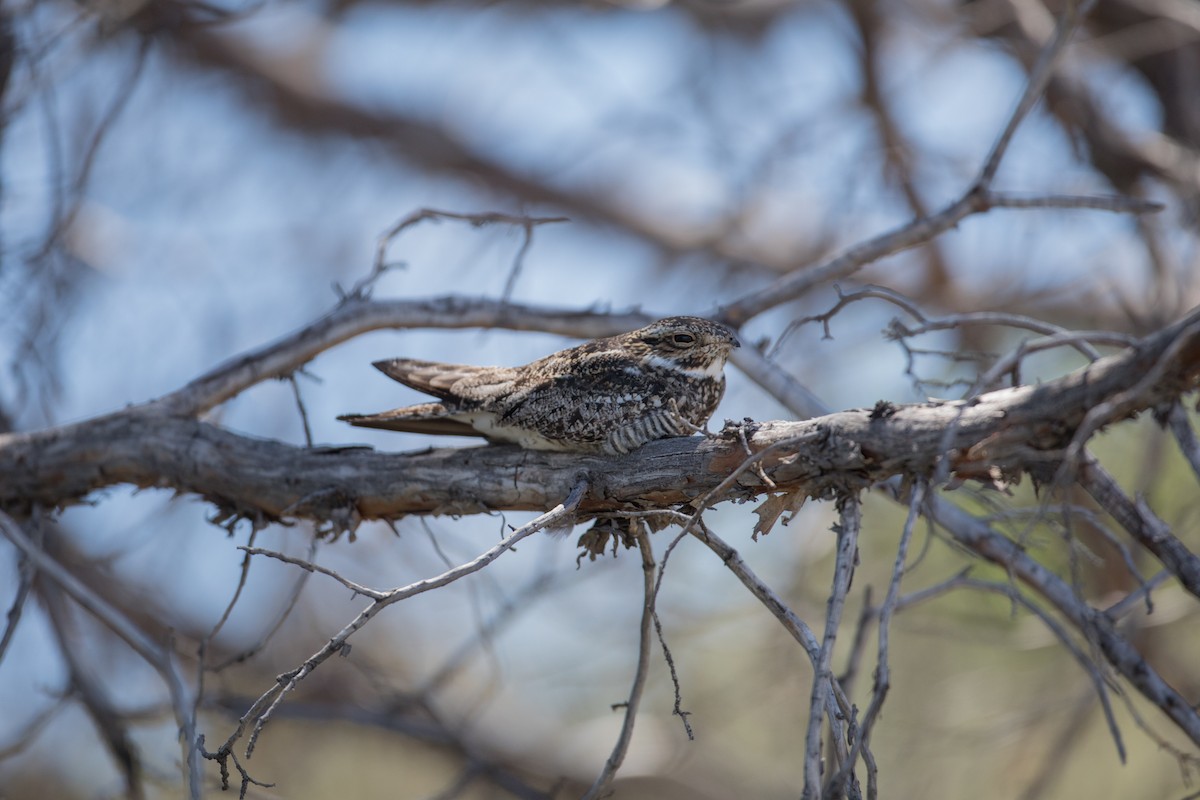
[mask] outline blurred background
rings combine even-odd
[[[0,430],[31,430],[76,421],[162,395],[221,362],[315,320],[370,271],[380,234],[418,208],[570,217],[537,229],[510,291],[514,302],[582,309],[700,314],[952,201],[969,186],[1013,108],[1062,7],[1037,0],[797,0],[702,2],[185,2],[0,2]],[[392,607],[354,638],[352,655],[325,663],[278,710],[249,762],[252,798],[578,797],[612,750],[634,669],[643,571],[634,551],[576,565],[575,536],[539,536],[475,576]],[[1003,309],[1069,328],[1145,333],[1196,304],[1200,150],[1200,3],[1105,0],[1090,16],[1003,162],[995,188],[1027,194],[1127,194],[1165,203],[1163,213],[1141,217],[1086,210],[998,210],[971,218],[926,246],[877,262],[839,287],[880,284],[905,294],[932,316]],[[1196,749],[1135,696],[1116,704],[1129,758],[1121,765],[1087,674],[1035,617],[995,595],[961,589],[902,612],[892,624],[892,691],[873,741],[887,798],[1179,798],[1192,784],[1178,757]],[[658,606],[696,738],[688,742],[658,649],[617,798],[797,797],[812,671],[802,650],[706,549],[688,540],[673,552]],[[28,603],[0,668],[0,798],[126,796],[131,758],[150,798],[180,795],[176,727],[155,674],[87,614]],[[171,631],[189,665],[238,590],[248,526],[219,527],[198,498],[114,488],[58,515],[55,556],[153,632]],[[1002,354],[1028,333],[973,324],[898,344],[882,333],[900,310],[880,300],[851,304],[823,326],[789,324],[834,306],[837,288],[828,285],[748,321],[742,333],[834,409],[960,395],[980,365],[946,353]],[[365,605],[334,581],[269,560],[254,561],[228,621],[208,646],[200,728],[214,747],[276,675],[302,662]],[[368,443],[386,451],[468,443],[350,429],[334,417],[414,402],[419,397],[373,371],[370,361],[397,356],[487,364],[522,364],[575,341],[538,332],[405,330],[367,334],[322,354],[296,379],[316,444]],[[307,557],[378,589],[406,584],[476,556],[524,514],[363,525],[355,540],[316,544],[309,525],[254,532],[255,544]],[[520,228],[437,221],[407,230],[387,251],[400,265],[375,284],[376,298],[501,297],[524,239]],[[706,519],[818,631],[831,581],[833,508],[811,501],[790,524],[753,543],[750,507],[722,505]],[[1164,432],[1145,420],[1116,427],[1094,446],[1127,489],[1141,493],[1196,550],[1197,488]],[[1157,591],[1154,614],[1126,620],[1141,651],[1184,696],[1200,697],[1200,614],[1172,582]],[[1136,585],[1101,536],[1071,538],[1047,524],[1021,534],[1044,564],[1082,571],[1082,592],[1098,605]],[[217,409],[211,419],[242,434],[305,443],[292,385],[263,383]],[[870,497],[844,644],[869,588],[885,593],[904,509]],[[921,528],[904,591],[938,584],[974,561]],[[731,366],[728,392],[714,420],[789,418],[782,406]],[[1008,497],[962,489],[954,496],[980,515],[1039,503],[1025,484]],[[1022,382],[1056,376],[1084,364],[1079,354],[1050,351],[1024,363]],[[0,604],[10,606],[19,559],[0,544]],[[103,730],[80,685],[97,686],[124,737]],[[870,698],[873,643],[853,687],[860,706]],[[976,564],[974,576],[1005,577]]]

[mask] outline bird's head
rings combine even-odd
[[[663,319],[625,335],[631,348],[652,365],[672,368],[715,377],[719,376],[732,349],[741,346],[731,329],[719,323],[699,317],[678,316]]]

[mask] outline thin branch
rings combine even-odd
[[[804,772],[804,787],[801,797],[807,800],[818,800],[821,796],[821,727],[833,677],[831,660],[843,609],[858,556],[858,536],[861,526],[861,505],[857,496],[847,496],[840,500],[841,517],[837,527],[837,554],[831,592],[827,602],[827,610],[820,654],[814,672],[805,745]]]
[[[1001,566],[1043,598],[1095,644],[1108,662],[1114,667],[1150,702],[1177,725],[1194,742],[1200,745],[1200,713],[1158,674],[1132,644],[1117,632],[1111,620],[1103,613],[1092,608],[1079,598],[1066,582],[1028,555],[1020,545],[992,530],[989,526],[937,495],[928,497],[929,515],[950,534],[953,540],[987,560]]]
[[[47,577],[52,580],[77,603],[111,630],[158,673],[167,688],[179,730],[188,796],[196,800],[200,797],[202,782],[198,751],[195,745],[196,737],[195,718],[192,713],[191,693],[169,647],[155,642],[122,613],[33,543],[9,516],[0,511],[0,532],[7,538]]]
[[[566,217],[536,219],[532,218],[526,218],[521,226],[523,231],[523,238],[521,246],[514,258],[511,268],[501,293],[501,300],[506,303],[510,300],[516,284],[524,265],[525,258],[532,246],[534,229],[536,225],[569,221]]]
[[[638,658],[633,682],[628,699],[624,704],[625,714],[621,730],[612,752],[591,787],[583,796],[582,800],[597,800],[607,791],[626,755],[632,736],[634,724],[649,671],[652,630],[653,626],[656,566],[648,534],[643,530],[639,530],[637,538],[642,559],[644,596],[643,611],[639,631]]]
[[[365,596],[377,601],[384,600],[390,595],[391,591],[378,590],[353,582],[333,570],[314,563],[310,560],[294,557],[280,552],[262,548],[249,546],[239,546],[238,549],[244,551],[248,556],[260,555],[299,567],[307,572],[323,574],[336,580],[355,594]]]
[[[1023,196],[1010,193],[990,192],[988,196],[991,206],[995,208],[1026,209],[1054,208],[1065,209],[1082,209],[1106,211],[1125,214],[1147,214],[1161,212],[1166,207],[1161,203],[1124,195],[1099,196],[1051,195],[1035,195]]]
[[[213,641],[226,624],[243,592],[247,582],[252,561],[250,554],[244,554],[239,570],[239,578],[233,594],[217,621],[201,641],[197,649],[197,664],[196,671],[197,677],[195,698],[192,712],[194,716],[198,716],[199,706],[203,700],[204,690],[204,678],[208,651]],[[260,529],[259,525],[252,525],[248,540],[248,545],[253,545]]]
[[[1015,110],[1008,119],[974,181],[961,197],[939,212],[918,218],[899,228],[856,245],[835,258],[807,269],[797,270],[722,307],[717,318],[738,326],[769,309],[799,297],[815,287],[850,275],[866,265],[889,255],[913,248],[954,227],[967,217],[996,207],[1033,208],[1034,198],[1017,199],[1003,194],[992,194],[991,186],[1001,162],[1017,129],[1041,97],[1072,35],[1096,0],[1083,0],[1069,6],[1051,41],[1043,48]],[[1106,210],[1126,210],[1105,204]],[[1129,210],[1136,210],[1131,202]]]
[[[1073,347],[1093,361],[1100,357],[1093,345],[1098,344],[1121,346],[1131,346],[1137,342],[1133,337],[1101,331],[1065,331],[1065,330],[1039,338],[1022,340],[1012,351],[997,359],[988,370],[979,375],[964,394],[964,398],[971,398],[994,387],[1000,376],[1010,373],[1016,374],[1017,369],[1026,358],[1035,353],[1062,347]]]
[[[711,549],[752,594],[780,623],[784,628],[804,649],[816,673],[821,657],[821,646],[812,630],[745,562],[737,551],[702,523],[698,528],[691,530],[692,535]],[[848,761],[848,751],[843,725],[852,715],[851,703],[835,677],[831,673],[828,678],[831,691],[826,695],[827,711],[839,765]]]
[[[1091,408],[1079,424],[1063,457],[1063,462],[1055,481],[1063,485],[1065,477],[1074,469],[1076,460],[1080,457],[1088,439],[1102,426],[1129,415],[1138,404],[1140,399],[1167,380],[1168,371],[1180,353],[1191,349],[1194,345],[1191,333],[1185,329],[1151,362],[1140,380],[1132,385],[1108,396]],[[1200,319],[1191,321],[1190,327],[1200,330]]]
[[[533,217],[495,212],[473,213],[462,213],[426,208],[422,208],[404,217],[385,232],[378,240],[372,272],[364,282],[360,282],[350,293],[350,297],[366,297],[366,288],[388,269],[387,251],[397,238],[407,230],[422,222],[431,221],[453,220],[466,222],[475,227],[497,224],[516,226],[523,230],[524,237],[501,296],[501,302],[507,302],[522,266],[524,258],[532,244],[533,231],[536,226],[570,221],[568,217]]]
[[[1200,478],[1200,444],[1188,419],[1188,414],[1181,404],[1177,403],[1172,406],[1167,419],[1169,427],[1182,453],[1188,462],[1197,478]]]
[[[1120,760],[1124,765],[1127,757],[1125,746],[1109,698],[1107,679],[1102,667],[1087,656],[1085,652],[1075,644],[1067,630],[1043,608],[1029,599],[1010,583],[991,582],[963,577],[958,580],[959,586],[1000,594],[1035,615],[1055,636],[1064,647],[1074,658],[1091,680]]]
[[[474,559],[437,576],[383,592],[374,601],[322,647],[297,668],[280,676],[273,687],[259,697],[240,719],[239,724],[217,751],[205,755],[220,762],[224,774],[234,744],[243,736],[252,722],[254,726],[246,748],[246,758],[251,756],[257,739],[272,713],[285,696],[327,659],[348,646],[348,639],[387,606],[424,592],[441,587],[482,569],[522,540],[545,528],[561,523],[575,513],[589,486],[587,479],[580,479],[563,502],[515,531],[509,536]],[[312,565],[299,564],[306,569]]]
[[[1077,477],[1079,483],[1134,539],[1158,558],[1161,562],[1180,582],[1184,589],[1196,597],[1200,597],[1200,557],[1190,551],[1153,512],[1144,502],[1138,502],[1127,497],[1111,474],[1089,454],[1079,467]]]
[[[975,182],[976,187],[983,189],[990,187],[1009,145],[1019,126],[1041,98],[1072,36],[1095,4],[1095,0],[1081,0],[1067,5],[1064,15],[1058,22],[1052,38],[1041,50],[1037,61],[1032,70],[1021,98],[985,161]]]
[[[695,739],[694,733],[688,717],[691,713],[682,709],[682,693],[681,686],[673,655],[666,642],[662,624],[656,609],[652,607],[651,611],[655,632],[668,668],[674,691],[674,704],[672,713],[681,719],[687,738],[691,741]]]
[[[18,626],[36,574],[36,569],[32,560],[20,553],[17,559],[18,579],[12,602],[7,613],[5,628],[3,634],[0,638],[0,662],[1,664],[14,637]],[[37,547],[41,548],[40,534],[41,526],[33,526],[38,538],[34,543]]]
[[[1142,582],[1140,586],[1130,592],[1123,598],[1104,609],[1104,614],[1115,622],[1131,611],[1134,606],[1143,601],[1149,606],[1149,596],[1151,591],[1173,576],[1169,570],[1161,570],[1149,579]]]
[[[301,419],[305,440],[305,444],[309,447],[313,447],[313,442],[312,433],[307,412],[296,377],[295,373],[290,373],[285,378],[290,385],[297,408]]]
[[[976,311],[937,317],[930,316],[912,300],[899,292],[884,286],[866,285],[851,291],[845,291],[835,284],[834,288],[838,298],[832,307],[820,314],[806,316],[789,323],[772,348],[771,353],[776,354],[789,336],[797,329],[812,322],[821,322],[825,338],[831,338],[830,321],[847,306],[868,299],[878,299],[899,307],[916,321],[917,325],[906,325],[895,321],[887,331],[888,337],[895,339],[911,337],[934,331],[958,329],[965,325],[985,325],[1002,326],[1026,330],[1047,336],[1074,334],[1078,338],[1061,343],[1074,347],[1091,361],[1101,356],[1091,345],[1092,341],[1120,346],[1130,346],[1137,340],[1133,337],[1107,331],[1073,332],[1059,326],[1026,315],[994,311]]]
[[[681,513],[671,511],[682,523],[680,533],[668,544],[658,569],[650,606],[656,635],[667,664],[674,691],[674,701],[673,714],[680,718],[689,741],[694,740],[694,733],[688,718],[690,713],[682,709],[682,691],[673,656],[666,642],[663,627],[657,611],[657,601],[662,588],[668,561],[675,548],[690,531],[693,524],[692,519]],[[644,534],[645,530],[643,526],[638,526],[639,534]]]
[[[231,654],[224,660],[208,667],[209,671],[216,673],[221,672],[234,664],[242,663],[260,652],[275,636],[297,606],[298,599],[312,572],[303,571],[298,575],[287,595],[279,606],[280,610],[274,621],[256,641],[248,648]],[[315,536],[311,540],[306,560],[313,561],[320,539]],[[247,553],[246,559],[253,558]],[[232,601],[228,609],[232,608]]]
[[[874,726],[890,688],[889,645],[890,623],[898,605],[900,584],[905,571],[909,547],[915,524],[920,514],[926,491],[924,482],[918,479],[913,486],[909,500],[908,514],[903,526],[887,594],[879,612],[877,668],[875,674],[875,684],[867,710],[860,720],[850,753],[849,761],[836,773],[822,796],[834,800],[843,796],[842,787],[860,752],[869,742]],[[878,797],[878,788],[874,771],[868,771],[867,797],[873,800]]]

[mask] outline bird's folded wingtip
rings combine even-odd
[[[392,358],[384,359],[373,361],[371,365],[378,370],[386,374],[390,366],[398,359]]]

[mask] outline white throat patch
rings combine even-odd
[[[715,360],[704,367],[696,368],[683,368],[677,363],[657,355],[652,355],[647,359],[646,364],[652,367],[658,367],[680,372],[691,377],[700,378],[720,378],[725,364],[725,359]]]

